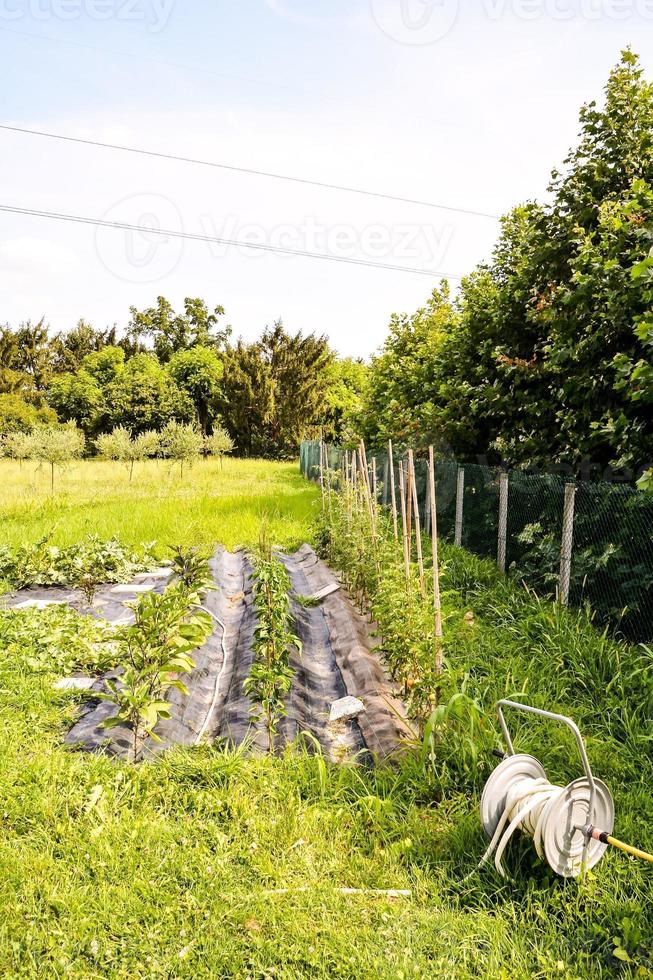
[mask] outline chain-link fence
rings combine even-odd
[[[576,606],[589,604],[598,625],[609,624],[630,640],[645,642],[653,641],[653,494],[607,483],[574,482],[556,475],[529,475],[516,470],[504,475],[498,469],[472,464],[463,466],[451,461],[436,462],[438,532],[445,541],[456,542],[479,556],[495,560],[543,596],[558,596]],[[426,460],[415,460],[416,483],[422,526],[428,529],[430,521]],[[320,442],[304,442],[301,447],[301,471],[309,479],[320,479]],[[377,492],[380,503],[390,504],[388,456],[376,455],[374,464],[377,476]],[[345,454],[330,446],[327,450],[329,470],[341,473]],[[399,500],[398,456],[394,466],[396,495]]]

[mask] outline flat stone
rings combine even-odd
[[[310,597],[312,601],[317,602],[324,600],[329,596],[340,590],[341,587],[339,583],[333,582],[317,592]]]
[[[111,595],[135,595],[147,593],[153,591],[154,585],[152,582],[147,583],[133,584],[124,584],[118,585],[111,589]]]
[[[62,678],[54,684],[54,690],[63,690],[84,691],[92,689],[93,685],[95,684],[96,678],[85,676],[73,676],[66,678]]]
[[[37,609],[44,609],[50,606],[61,605],[67,605],[67,601],[63,600],[30,599],[22,602],[12,607],[14,609],[19,610],[32,608]]]
[[[348,696],[332,703],[330,711],[329,721],[330,725],[336,722],[355,718],[366,710],[364,703],[360,700],[352,696]]]
[[[143,582],[149,579],[160,580],[168,580],[173,574],[173,569],[169,567],[163,567],[147,572],[140,573],[133,578],[137,582]]]

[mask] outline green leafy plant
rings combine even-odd
[[[115,539],[103,540],[94,535],[65,549],[49,544],[49,536],[45,536],[33,544],[14,550],[0,546],[0,579],[6,579],[13,588],[24,588],[30,586],[59,586],[83,589],[87,595],[100,583],[128,582],[135,574],[152,566],[156,561],[147,544],[140,553],[128,549]]]
[[[176,579],[186,588],[194,592],[204,593],[215,587],[209,563],[205,556],[203,556],[199,548],[194,547],[188,548],[181,546],[171,546],[172,555],[171,566]]]
[[[154,730],[160,718],[170,718],[170,706],[164,695],[173,687],[186,694],[188,689],[178,675],[190,673],[195,665],[191,653],[204,643],[213,628],[211,617],[201,609],[201,592],[178,582],[169,586],[163,594],[147,593],[132,604],[136,622],[116,633],[117,657],[116,665],[122,669],[119,678],[106,680],[108,691],[100,696],[115,705],[118,711],[103,723],[107,730],[123,724],[132,732],[131,761],[139,759],[145,737],[160,738]]]
[[[110,644],[114,638],[113,631],[106,622],[82,615],[67,606],[54,605],[41,609],[9,610],[0,612],[0,660],[4,665],[25,666],[37,673],[67,674],[77,669],[99,674],[108,669],[116,653]]]
[[[254,569],[254,602],[258,617],[254,638],[255,660],[245,684],[245,692],[251,696],[258,706],[253,708],[254,718],[263,718],[269,741],[269,751],[273,753],[280,719],[286,716],[285,699],[291,688],[294,672],[289,663],[291,651],[302,652],[301,640],[293,633],[289,594],[290,582],[287,572],[280,560],[274,556],[264,537],[258,551],[253,557]]]

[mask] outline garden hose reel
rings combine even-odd
[[[502,700],[497,703],[497,712],[508,754],[490,776],[483,791],[480,807],[481,822],[491,842],[481,862],[485,863],[494,853],[497,870],[505,876],[501,858],[513,833],[518,830],[533,838],[538,855],[546,860],[554,872],[562,877],[573,878],[596,866],[613,840],[608,840],[614,825],[614,803],[608,787],[593,776],[582,735],[573,720],[564,716],[516,702]],[[513,743],[504,715],[506,707],[563,724],[573,732],[585,774],[563,788],[551,784],[541,763],[531,755],[515,753]]]

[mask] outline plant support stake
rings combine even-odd
[[[507,535],[507,528],[509,477],[507,472],[502,472],[500,476],[499,503],[499,518],[498,541],[497,563],[500,570],[505,573],[506,569]]]
[[[422,546],[421,530],[417,489],[414,456],[413,450],[409,450],[409,459],[410,479],[414,512],[416,544],[416,550],[419,573],[420,589],[422,596],[426,595]]]
[[[410,563],[407,527],[406,494],[405,490],[403,462],[399,460],[399,479],[402,523],[402,531],[404,566],[406,585],[408,589],[410,575]]]
[[[393,523],[395,541],[398,541],[398,521],[396,495],[392,440],[389,440],[388,447],[388,455],[389,477],[390,486]]]
[[[567,606],[569,599],[572,555],[573,551],[573,539],[575,506],[576,488],[574,484],[568,483],[565,487],[564,505],[561,544],[561,554],[559,580],[559,599],[562,605]]]
[[[457,480],[456,512],[455,519],[455,537],[454,542],[457,547],[462,547],[463,512],[464,502],[465,476],[465,471],[462,467],[458,469]]]
[[[443,666],[442,640],[443,632],[442,625],[441,602],[439,571],[437,509],[434,451],[432,445],[429,449],[429,489],[431,520],[432,562],[433,578],[433,587],[435,630],[435,664],[436,674],[441,675]]]

